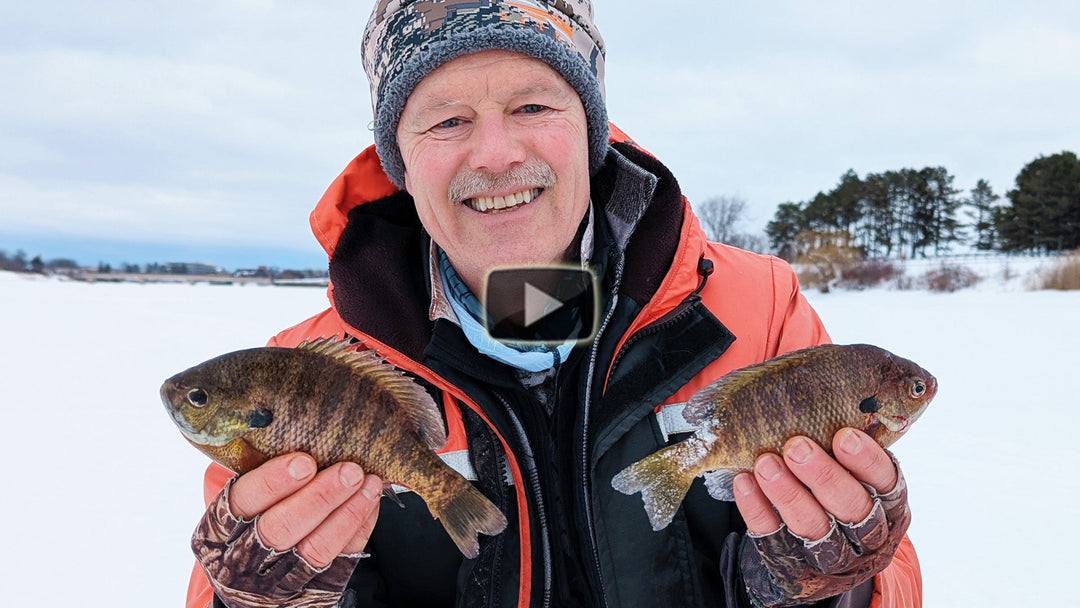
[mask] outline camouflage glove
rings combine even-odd
[[[218,600],[227,608],[337,608],[345,587],[357,564],[364,554],[340,555],[327,568],[315,569],[294,550],[280,552],[265,546],[257,534],[255,520],[238,519],[229,509],[228,499],[231,480],[211,503],[193,534],[192,547],[196,557],[202,566]]]
[[[791,606],[810,603],[846,592],[866,581],[889,565],[910,523],[906,483],[897,465],[897,483],[891,491],[883,495],[867,485],[874,503],[870,514],[861,522],[848,524],[832,520],[830,532],[820,540],[808,541],[793,534],[783,525],[775,532],[762,536],[747,533],[744,537],[739,557],[743,580],[752,603],[756,606]]]

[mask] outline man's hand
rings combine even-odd
[[[238,478],[231,486],[229,502],[233,512],[238,518],[251,520],[259,516],[255,528],[266,546],[282,553],[295,547],[299,555],[316,568],[324,568],[340,554],[357,554],[362,552],[374,527],[383,484],[375,475],[366,475],[357,464],[349,462],[338,463],[317,474],[314,460],[306,454],[292,454],[279,457]]]
[[[757,459],[753,474],[742,474],[735,479],[735,500],[749,531],[741,553],[744,580],[755,599],[766,605],[782,605],[797,600],[813,600],[833,596],[860,584],[887,566],[910,522],[905,483],[892,457],[865,433],[851,428],[840,430],[832,440],[835,459],[807,437],[794,437],[784,445],[783,456],[764,454]]]
[[[375,475],[367,475],[354,463],[339,463],[317,473],[315,461],[306,454],[296,453],[278,457],[231,481],[209,506],[192,539],[193,550],[204,568],[218,598],[229,608],[281,606],[285,602],[302,600],[305,606],[335,606],[365,547],[376,522],[383,482]]]

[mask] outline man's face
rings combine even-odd
[[[503,51],[485,51],[456,58],[428,74],[409,96],[396,132],[405,167],[405,187],[413,197],[423,225],[473,291],[477,294],[486,271],[497,266],[558,263],[567,260],[581,221],[590,203],[587,123],[583,105],[575,90],[547,64],[522,54]]]

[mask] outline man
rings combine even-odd
[[[844,430],[833,441],[836,460],[811,441],[795,437],[781,455],[767,454],[734,482],[736,504],[714,500],[697,481],[669,526],[653,532],[639,498],[614,491],[611,478],[633,461],[685,436],[677,409],[695,391],[731,370],[829,339],[783,262],[707,241],[670,172],[607,122],[602,85],[604,52],[588,0],[423,1],[380,0],[365,31],[364,62],[372,86],[376,143],[348,166],[312,213],[312,228],[330,255],[331,308],[272,339],[271,344],[292,346],[307,338],[335,335],[376,351],[426,385],[444,411],[449,439],[440,454],[468,476],[510,521],[504,533],[481,537],[479,555],[465,559],[414,494],[401,493],[406,509],[379,504],[382,481],[348,462],[319,471],[304,453],[282,456],[236,479],[216,465],[207,472],[208,509],[192,540],[198,561],[187,606],[724,606],[818,604],[824,606],[919,606],[918,562],[904,534],[909,520],[904,480],[891,457],[860,431]],[[478,297],[489,269],[567,263],[594,270],[600,280],[600,326],[592,340],[536,347],[500,342],[484,333]]]

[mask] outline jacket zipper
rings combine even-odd
[[[550,606],[552,581],[552,561],[548,525],[539,476],[536,466],[536,458],[530,444],[522,422],[502,395],[494,393],[509,416],[523,448],[530,484],[536,497],[538,517],[541,529],[541,541],[544,565],[544,585],[543,604],[545,608]],[[523,515],[528,518],[528,512]]]
[[[600,563],[600,557],[593,514],[590,474],[591,470],[589,455],[589,436],[593,385],[597,364],[600,338],[610,323],[618,303],[618,290],[623,275],[621,263],[616,265],[616,271],[613,283],[611,302],[603,321],[597,331],[590,349],[589,365],[586,376],[586,385],[583,408],[583,431],[581,455],[582,473],[582,485],[588,537],[592,551],[592,564],[596,579],[599,583],[598,593],[601,606],[609,606]]]
[[[618,301],[618,291],[623,275],[623,265],[618,262],[613,283],[611,304],[601,326],[597,331],[591,348],[584,407],[584,411],[582,453],[582,483],[584,492],[587,527],[593,555],[593,565],[599,585],[600,606],[609,606],[600,563],[600,558],[593,515],[590,484],[589,441],[589,433],[592,396],[592,385],[595,375],[600,339],[613,317]],[[694,304],[701,299],[700,294],[713,270],[713,263],[702,255],[699,260],[698,271],[702,278],[697,288],[676,308],[652,324],[638,332],[628,340],[614,357],[608,376],[614,372],[622,355],[631,344],[646,336],[661,330],[674,322]]]

